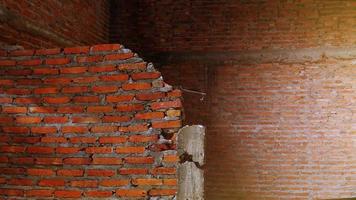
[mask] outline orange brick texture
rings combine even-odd
[[[160,73],[129,50],[118,44],[105,44],[101,45],[65,48],[1,52],[0,65],[0,100],[1,104],[0,115],[0,199],[58,199],[71,198],[82,199],[103,198],[140,198],[159,197],[172,198],[176,195],[177,183],[176,134],[181,125],[181,92],[164,83]],[[171,115],[172,112],[180,115]]]

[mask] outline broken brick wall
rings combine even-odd
[[[79,45],[86,45],[102,43],[108,43],[109,37],[110,2],[106,0],[89,0],[69,1],[53,0],[47,1],[35,0],[0,0],[0,29],[1,33],[0,38],[0,46],[11,45],[19,45],[28,48],[36,48],[65,47]]]
[[[321,0],[304,1],[300,0],[282,1],[249,0],[223,1],[168,1],[150,1],[115,1],[117,8],[113,16],[111,41],[124,41],[127,46],[150,58],[160,70],[168,83],[188,89],[208,93],[202,100],[202,95],[183,91],[186,124],[201,124],[207,126],[207,145],[205,175],[205,192],[207,200],[226,199],[318,199],[356,197],[355,175],[352,170],[355,165],[355,141],[354,112],[355,84],[354,80],[356,55],[355,2],[350,0],[325,1]]]
[[[181,125],[181,92],[164,83],[160,73],[129,50],[118,44],[101,45],[50,49],[2,51],[0,62],[0,108],[0,198],[33,199],[92,198],[157,197],[162,196],[171,198],[176,194],[177,180],[176,134]]]

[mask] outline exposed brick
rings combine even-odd
[[[73,187],[91,188],[94,188],[98,186],[98,184],[96,180],[82,180],[80,181],[71,181],[70,185]]]
[[[38,69],[34,69],[33,72],[34,75],[54,75],[59,74],[59,73],[58,69],[50,68],[36,68]]]
[[[11,179],[7,181],[7,184],[12,185],[26,186],[30,186],[33,185],[33,181],[30,179],[20,179],[16,178],[18,179]]]
[[[36,143],[40,141],[40,138],[38,137],[13,137],[12,140],[14,143],[26,143],[31,144]]]
[[[109,113],[114,111],[112,110],[114,110],[112,106],[88,106],[87,108],[87,112],[98,113]]]
[[[14,102],[18,104],[37,104],[41,102],[41,99],[40,98],[28,97],[19,97],[15,99]]]
[[[142,168],[121,168],[120,170],[119,168],[119,173],[123,175],[138,174],[146,174],[148,173],[148,169]]]
[[[112,103],[120,102],[131,101],[134,97],[134,95],[109,95],[106,97],[106,101]]]
[[[12,88],[7,90],[6,89],[6,93],[12,95],[29,95],[31,92],[32,91],[28,89]]]
[[[110,147],[89,147],[85,149],[85,152],[89,154],[103,154],[112,153],[112,148]]]
[[[95,165],[117,165],[122,164],[122,162],[121,158],[111,157],[95,157],[94,159],[93,157],[93,162],[91,162]]]
[[[149,191],[149,195],[154,196],[165,196],[174,195],[178,192],[177,191],[176,189],[152,189]]]
[[[124,157],[124,162],[130,164],[150,164],[154,162],[154,158],[152,157],[126,157],[125,159]]]
[[[131,125],[127,127],[119,127],[119,131],[124,132],[140,132],[147,131],[148,129],[148,124],[134,124],[136,125]]]
[[[109,86],[94,86],[92,87],[92,91],[96,93],[110,93],[117,92],[119,88],[117,87],[119,86],[111,85]]]
[[[77,147],[57,147],[56,149],[56,153],[61,154],[73,154],[77,153],[81,151],[81,148]]]
[[[3,106],[2,108],[2,112],[5,113],[25,113],[27,112],[27,108],[25,107],[7,107]]]
[[[76,144],[77,143],[95,143],[97,140],[97,138],[93,137],[74,137],[70,138],[70,140],[71,142]]]
[[[58,48],[54,48],[50,49],[40,49],[36,50],[35,55],[50,55],[59,54],[61,50]]]
[[[8,55],[13,56],[33,56],[34,54],[34,50],[15,50],[8,53],[10,54]]]
[[[96,126],[92,127],[90,131],[93,133],[112,133],[117,131],[118,130],[117,126]]]
[[[102,120],[104,121],[102,122],[126,122],[130,121],[130,117],[126,116],[104,116]]]
[[[16,65],[16,61],[12,60],[0,60],[0,66],[12,66]]]
[[[139,82],[135,83],[130,83],[122,85],[122,88],[125,90],[147,90],[151,88],[151,84],[150,83],[142,82]]]
[[[6,73],[9,75],[18,76],[22,76],[31,75],[32,74],[32,70],[28,69],[14,69],[12,70],[8,70]]]
[[[131,78],[134,80],[149,79],[156,79],[160,77],[162,75],[158,72],[143,72],[139,73],[135,73],[131,75]]]
[[[73,123],[99,123],[101,121],[100,118],[96,117],[73,117],[72,120]]]
[[[103,66],[97,66],[89,67],[89,72],[93,73],[108,72],[112,72],[116,70],[116,66],[112,65],[107,65]]]
[[[99,62],[103,60],[103,56],[99,55],[95,55],[97,56],[85,56],[77,57],[76,61],[79,63],[95,62]]]
[[[158,136],[156,135],[147,135],[149,136],[141,135],[133,135],[129,137],[129,141],[132,142],[138,143],[145,142],[154,142],[158,140]]]
[[[74,158],[74,157],[72,158],[65,158],[63,161],[64,164],[75,165],[89,165],[91,163],[91,159],[89,158],[80,157]]]
[[[85,192],[85,196],[91,197],[104,198],[110,197],[114,194],[113,193],[112,191],[94,190],[90,190],[92,191],[87,191]]]
[[[0,148],[0,152],[5,153],[17,153],[24,152],[25,148],[26,147],[20,146],[1,146]]]
[[[57,175],[60,176],[80,177],[84,175],[84,171],[80,169],[59,169],[61,170],[57,170]]]
[[[162,118],[164,117],[164,113],[162,112],[150,112],[146,113],[139,113],[135,115],[135,118],[138,119],[157,119]]]
[[[121,47],[121,45],[119,44],[101,44],[99,45],[95,45],[91,47],[91,51],[93,52],[104,51],[115,51],[120,49]]]
[[[52,157],[48,158],[44,158],[40,157],[42,158],[37,158],[35,159],[35,163],[38,165],[60,165],[61,167],[62,163],[63,165],[62,158],[56,158]]]
[[[176,120],[174,121],[168,121],[156,122],[152,122],[152,127],[155,128],[178,128],[182,126],[181,123],[181,121],[180,120]]]
[[[128,59],[133,57],[135,55],[132,53],[120,53],[118,54],[114,54],[106,55],[104,59],[109,61],[114,60],[123,60]]]
[[[31,169],[27,169],[27,174],[33,176],[50,176],[54,175],[54,171],[50,169],[43,169],[29,168]]]
[[[133,185],[162,185],[162,180],[160,179],[133,179],[132,182]]]
[[[67,139],[63,137],[41,137],[41,142],[44,143],[66,143],[67,141]]]
[[[31,127],[31,133],[36,134],[52,134],[57,133],[57,128],[52,126],[48,126],[44,127]]]
[[[49,77],[51,78],[45,78],[44,81],[45,84],[54,85],[64,85],[69,84],[71,83],[71,79],[69,78],[65,78],[61,77],[57,78],[58,77],[53,78]]]
[[[55,197],[62,198],[77,198],[81,197],[82,193],[81,191],[77,190],[56,190],[54,193]]]
[[[159,167],[154,169],[153,170],[152,168],[151,173],[155,175],[162,174],[176,174],[176,168],[169,168],[163,167]]]
[[[65,180],[63,179],[42,179],[44,180],[40,180],[38,183],[39,186],[50,187],[60,186],[64,186],[65,184]]]
[[[70,59],[68,58],[50,58],[52,59],[47,59],[45,60],[45,64],[50,65],[62,65],[70,63]]]
[[[3,188],[0,188],[0,195],[13,196],[24,196],[24,191],[21,189],[4,188]]]
[[[44,117],[43,122],[46,123],[50,123],[48,124],[55,123],[64,123],[68,122],[68,118],[66,117],[57,117],[47,116],[49,117]]]
[[[160,102],[155,102],[151,104],[151,108],[154,110],[164,109],[171,108],[178,108],[182,107],[181,101],[179,100],[174,100],[176,101]]]
[[[116,108],[117,111],[125,112],[138,111],[143,110],[144,108],[144,106],[140,104],[119,104],[121,105],[117,105]]]
[[[129,184],[129,180],[121,179],[106,179],[108,180],[104,180],[100,181],[99,185],[105,187],[115,187],[124,186]]]
[[[81,93],[86,92],[88,91],[88,87],[84,86],[77,86],[75,87],[64,87],[62,90],[63,93]]]
[[[64,104],[70,102],[71,99],[68,97],[44,97],[43,99],[45,103],[54,104]]]
[[[80,74],[84,73],[88,70],[87,67],[64,67],[60,69],[60,73],[63,74]]]
[[[49,87],[45,88],[35,88],[34,90],[34,94],[53,94],[58,92],[58,89],[54,87]]]
[[[121,64],[117,67],[121,70],[145,70],[147,66],[147,63],[143,62],[138,62],[140,63],[127,63]]]
[[[29,107],[29,111],[32,113],[53,113],[55,112],[55,108],[51,107],[38,106],[36,107]]]
[[[160,99],[165,97],[165,93],[161,92],[158,92],[154,93],[140,93],[136,95],[136,99],[139,100],[143,101],[148,100],[155,100]]]
[[[6,133],[22,134],[25,134],[29,132],[29,128],[27,127],[2,127],[2,130]]]
[[[31,190],[26,190],[26,196],[29,197],[52,197],[53,195],[53,190],[41,189],[29,189]]]
[[[142,197],[146,196],[147,191],[140,189],[120,189],[116,190],[116,195],[120,197]]]
[[[87,175],[87,176],[91,176],[104,177],[110,177],[115,175],[116,174],[114,170],[97,169],[96,169],[89,169],[86,171]]]
[[[59,113],[80,113],[84,112],[84,107],[80,106],[70,106],[66,107],[59,107],[57,111]]]
[[[26,151],[29,153],[34,154],[50,154],[54,153],[54,148],[50,147],[33,146],[32,146],[28,147]]]
[[[42,61],[41,59],[34,59],[30,60],[22,60],[17,62],[17,65],[28,66],[32,66],[39,65],[43,62]]]
[[[106,144],[110,144],[123,143],[127,141],[127,140],[126,136],[113,136],[109,137],[100,137],[99,139],[99,143]]]
[[[101,99],[97,96],[77,96],[73,98],[73,102],[78,103],[98,103],[100,100]]]
[[[145,147],[136,146],[133,146],[129,147],[117,147],[116,149],[116,153],[126,154],[137,153],[144,153],[145,149]]]
[[[73,78],[73,82],[76,83],[92,83],[98,80],[99,80],[99,78],[95,76],[89,76],[85,77],[77,77]]]
[[[88,46],[80,46],[76,47],[72,47],[64,48],[64,53],[67,54],[83,54],[81,53],[85,54],[89,52],[89,48],[91,47]]]
[[[126,74],[121,74],[117,75],[110,75],[100,76],[100,80],[102,81],[109,82],[123,82],[128,80],[129,76]]]
[[[89,132],[88,127],[84,126],[63,126],[61,130],[63,134],[64,133],[78,133],[83,134]]]

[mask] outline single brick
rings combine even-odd
[[[38,183],[39,186],[49,187],[64,186],[65,184],[65,180],[63,179],[42,179],[44,180],[40,180]]]
[[[165,97],[165,93],[161,92],[157,92],[153,93],[142,93],[136,94],[136,99],[142,101],[148,101],[160,99]]]
[[[87,67],[64,67],[60,69],[60,73],[63,74],[81,74],[85,73],[88,69]]]
[[[119,189],[117,190],[116,191],[116,195],[120,197],[142,197],[146,196],[147,192],[146,190],[140,189]]]
[[[133,83],[123,84],[122,86],[123,90],[147,90],[151,88],[151,84],[150,83],[142,82],[136,82],[138,83]]]
[[[64,48],[64,53],[67,54],[81,54],[81,53],[85,54],[89,52],[90,47],[88,46],[78,46],[76,47],[72,47]]]
[[[61,176],[80,177],[84,175],[84,170],[78,169],[61,169],[57,170],[57,176]]]
[[[70,63],[70,59],[68,58],[49,58],[51,59],[46,59],[45,62],[45,64],[50,65],[62,65]]]
[[[49,147],[35,146],[29,146],[26,151],[27,153],[36,154],[50,154],[54,153],[54,149],[53,147]]]
[[[80,180],[76,181],[71,181],[70,183],[71,187],[75,187],[88,188],[94,188],[98,186],[98,182],[95,180]]]
[[[145,147],[136,146],[133,146],[129,147],[117,147],[116,149],[116,153],[126,154],[139,153],[144,153],[145,149]]]
[[[149,79],[156,79],[160,77],[162,75],[158,72],[143,72],[139,73],[135,73],[131,75],[131,78],[134,80]]]
[[[106,97],[106,101],[111,103],[122,102],[129,101],[133,100],[134,96],[135,95],[109,95]]]
[[[182,126],[181,123],[181,121],[180,120],[176,120],[174,121],[164,121],[156,122],[152,122],[152,127],[155,128],[178,128]]]
[[[121,158],[111,157],[96,157],[94,158],[93,159],[93,160],[92,164],[97,165],[117,165],[122,164],[122,160]]]
[[[111,136],[106,137],[100,137],[99,139],[99,143],[104,144],[110,144],[123,143],[127,141],[127,140],[126,136]]]
[[[54,175],[54,171],[50,169],[43,169],[29,168],[31,169],[27,169],[27,174],[33,176],[50,176]]]
[[[154,162],[154,158],[152,157],[125,157],[124,160],[125,163],[132,164],[152,164]]]
[[[178,99],[174,101],[162,102],[157,102],[151,103],[151,108],[154,110],[164,109],[171,108],[178,108],[182,107],[182,104],[180,100]]]
[[[105,187],[115,187],[124,186],[129,184],[129,180],[121,179],[106,179],[108,180],[104,180],[100,181],[99,185]]]
[[[81,197],[82,193],[81,191],[75,190],[56,190],[54,193],[55,197],[64,198],[77,198]]]
[[[147,179],[140,178],[138,179],[134,179],[131,181],[133,185],[162,185],[162,179],[146,178]]]
[[[106,177],[110,177],[115,175],[116,174],[114,170],[98,169],[88,169],[86,172],[88,176]]]
[[[70,100],[70,97],[44,97],[43,100],[45,103],[54,104],[64,104],[70,102],[71,98]]]
[[[121,45],[119,44],[98,44],[100,45],[95,45],[91,47],[91,51],[93,52],[108,51],[115,51],[121,49]]]
[[[100,80],[102,81],[109,82],[120,82],[127,81],[129,77],[128,76],[127,74],[119,74],[117,75],[110,75],[100,76]]]
[[[75,157],[71,158],[65,158],[63,161],[64,164],[73,165],[89,165],[91,163],[91,159],[90,158],[80,157]]]
[[[126,53],[110,54],[105,56],[104,60],[110,61],[115,60],[123,60],[131,58],[135,55],[134,54],[130,52],[131,53]]]
[[[45,126],[47,127],[31,127],[31,133],[36,134],[53,134],[57,133],[57,128],[55,127],[49,126]]]
[[[159,119],[164,117],[164,113],[162,112],[149,112],[147,113],[139,113],[135,115],[135,118],[138,119]]]

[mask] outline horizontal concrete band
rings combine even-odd
[[[292,49],[265,50],[247,51],[225,51],[207,52],[162,52],[149,54],[145,57],[160,65],[164,65],[169,63],[173,63],[189,61],[196,61],[200,63],[212,64],[224,62],[229,63],[268,63],[270,62],[289,63],[316,62],[322,59],[328,58],[331,59],[356,59],[356,46],[350,46],[346,47],[322,47],[314,48]]]

